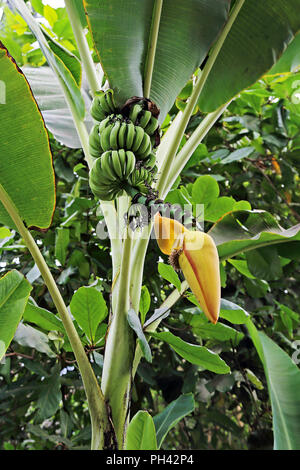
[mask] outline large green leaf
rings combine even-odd
[[[286,352],[282,350],[279,346],[262,332],[258,332],[252,322],[249,319],[246,324],[254,344],[263,363],[268,385],[268,388],[272,406],[273,419],[274,447],[275,450],[300,450],[300,370]]]
[[[151,331],[150,335],[158,340],[163,341],[167,343],[173,348],[175,352],[188,361],[205,369],[212,371],[216,373],[223,374],[230,373],[230,369],[228,365],[215,353],[206,348],[207,347],[191,344],[186,342],[179,337],[174,335],[170,332],[166,332],[152,333]]]
[[[163,0],[162,5],[150,92],[150,97],[162,111],[159,119],[163,120],[166,114],[173,104],[177,96],[192,74],[205,58],[209,49],[226,21],[230,4],[230,0]],[[111,86],[117,93],[118,104],[123,104],[130,96],[144,96],[144,87],[152,35],[155,28],[152,28],[157,2],[149,0],[85,0],[88,22],[101,63]]]
[[[160,448],[163,441],[169,430],[173,428],[182,418],[189,414],[194,410],[195,404],[193,394],[189,393],[191,394],[182,395],[172,402],[160,413],[153,418],[155,426],[156,432],[157,441],[158,449]]]
[[[23,313],[31,290],[32,288],[28,281],[16,270],[12,270],[0,279],[0,360],[2,359],[14,335]]]
[[[245,1],[227,37],[204,86],[199,102],[200,108],[205,112],[213,111],[226,102],[242,90],[254,83],[276,63],[289,44],[300,29],[300,17],[298,13],[300,8],[300,0],[263,0],[245,0]]]
[[[229,213],[222,218],[213,226],[209,232],[213,238],[218,248],[220,259],[230,258],[242,252],[276,244],[285,243],[300,240],[300,223],[288,229],[283,229],[272,215],[267,212],[258,210],[252,211],[238,211]]]
[[[0,183],[15,205],[21,217],[29,227],[48,228],[51,223],[55,204],[55,193],[54,174],[48,138],[44,123],[27,81],[19,68],[4,46],[0,42],[0,72],[1,80],[5,85],[5,105],[1,105],[1,118],[0,141],[1,156],[0,161]],[[14,226],[5,209],[0,204],[0,222],[6,225]]]
[[[126,437],[126,441],[125,450],[156,450],[157,446],[155,428],[153,420],[151,416],[148,412],[141,410],[134,416],[129,424]]]

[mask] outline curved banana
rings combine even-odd
[[[119,148],[118,139],[119,127],[120,129],[121,124],[120,120],[117,120],[114,124],[111,130],[110,135],[109,141],[110,143],[110,149],[116,150]]]
[[[152,116],[149,123],[147,124],[145,128],[145,132],[149,135],[152,136],[159,126],[158,121],[155,117]]]
[[[138,125],[145,129],[145,128],[149,122],[152,116],[151,112],[147,110],[145,110],[140,113],[138,120]]]
[[[105,119],[107,115],[112,114],[116,112],[116,108],[113,97],[113,91],[110,89],[104,92],[103,90],[96,92],[96,93],[91,106],[90,111],[91,116],[97,121],[100,122]]]
[[[95,124],[93,127],[91,132],[89,136],[89,151],[92,157],[97,158],[102,154],[103,150],[101,146],[99,132],[99,124]]]
[[[138,117],[141,112],[143,112],[143,108],[140,104],[136,103],[138,104],[133,105],[131,109],[130,110],[129,115],[129,119],[135,124],[137,123]]]
[[[126,147],[127,149],[131,149],[132,147],[135,135],[135,127],[133,123],[129,121],[127,129],[126,142]]]
[[[137,153],[141,144],[142,143],[145,132],[144,129],[138,126],[135,126],[135,134],[133,143],[131,149],[133,152]]]

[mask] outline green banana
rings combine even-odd
[[[110,135],[114,124],[113,123],[109,123],[103,130],[104,131],[100,131],[100,137],[101,147],[102,147],[104,151],[110,150]]]
[[[147,124],[145,128],[145,132],[151,137],[158,128],[158,120],[154,117],[152,116],[148,124]]]
[[[133,152],[137,152],[143,140],[144,134],[145,134],[144,129],[138,126],[135,126],[135,134],[133,143],[131,149]]]
[[[113,91],[110,89],[106,91],[100,91],[96,92],[96,93],[91,106],[90,111],[91,116],[97,121],[100,122],[108,115],[116,112],[116,107],[113,98]]]
[[[103,171],[103,173],[107,180],[107,182],[113,182],[117,180],[118,182],[118,176],[115,172],[112,163],[112,153],[111,151],[107,151],[102,154],[101,159],[101,167]]]
[[[118,137],[119,129],[121,124],[120,120],[117,120],[114,124],[111,130],[109,139],[110,145],[110,149],[117,150],[119,147],[118,141]]]
[[[117,109],[114,100],[113,95],[113,91],[112,89],[108,89],[105,93],[106,101],[108,106],[110,110],[110,114],[113,113],[115,113]]]
[[[150,154],[146,160],[144,162],[144,167],[149,170],[150,170],[154,167],[156,160],[156,155],[154,153],[150,153]]]
[[[135,135],[135,127],[133,123],[129,121],[127,129],[126,142],[126,147],[127,149],[131,149],[132,147]]]
[[[143,112],[143,109],[141,105],[140,104],[136,104],[130,109],[129,118],[135,125],[137,123],[138,117],[141,112]]]
[[[146,110],[144,110],[141,114],[140,112],[139,118],[138,125],[143,128],[145,129],[145,128],[149,122],[152,116],[151,112]]]
[[[147,157],[150,153],[152,148],[150,138],[148,134],[144,133],[142,142],[141,143],[138,149],[137,154],[138,155],[143,159]]]
[[[103,150],[101,146],[99,132],[99,124],[95,124],[97,125],[94,125],[91,132],[89,136],[89,151],[92,157],[97,158],[102,154]]]
[[[117,150],[113,150],[111,153],[111,161],[114,171],[118,178],[122,180],[124,176],[124,167],[122,167],[121,163],[121,159],[119,154],[122,153],[122,149],[118,151]]]
[[[127,126],[126,122],[122,122],[119,130],[118,137],[118,148],[120,149],[124,149],[126,146],[126,138]]]
[[[134,153],[130,151],[126,151],[126,155],[125,153],[126,158],[126,162],[125,171],[124,175],[126,179],[127,180],[129,176],[133,171],[135,169],[136,161]]]
[[[100,101],[100,95],[97,93],[92,102],[90,109],[90,113],[91,115],[96,121],[101,122],[106,116],[106,114],[102,108]],[[101,92],[100,92],[98,93],[103,93]]]

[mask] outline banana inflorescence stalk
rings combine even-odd
[[[92,103],[90,111],[91,115],[97,122],[92,129],[89,138],[89,151],[94,161],[90,174],[90,186],[94,195],[101,200],[113,200],[122,195],[124,191],[131,196],[136,194],[147,195],[151,190],[151,185],[157,172],[155,150],[159,142],[159,126],[157,118],[159,110],[147,99],[134,97],[127,101],[121,110],[117,109],[113,96],[113,91],[109,90],[97,92]]]

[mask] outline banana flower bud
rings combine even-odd
[[[203,232],[187,230],[184,226],[175,220],[164,217],[157,213],[154,220],[154,229],[159,248],[165,254],[169,255],[170,264],[176,269],[181,269],[185,278],[207,317],[214,324],[218,321],[220,307],[221,289],[218,252],[213,239],[207,234]]]

